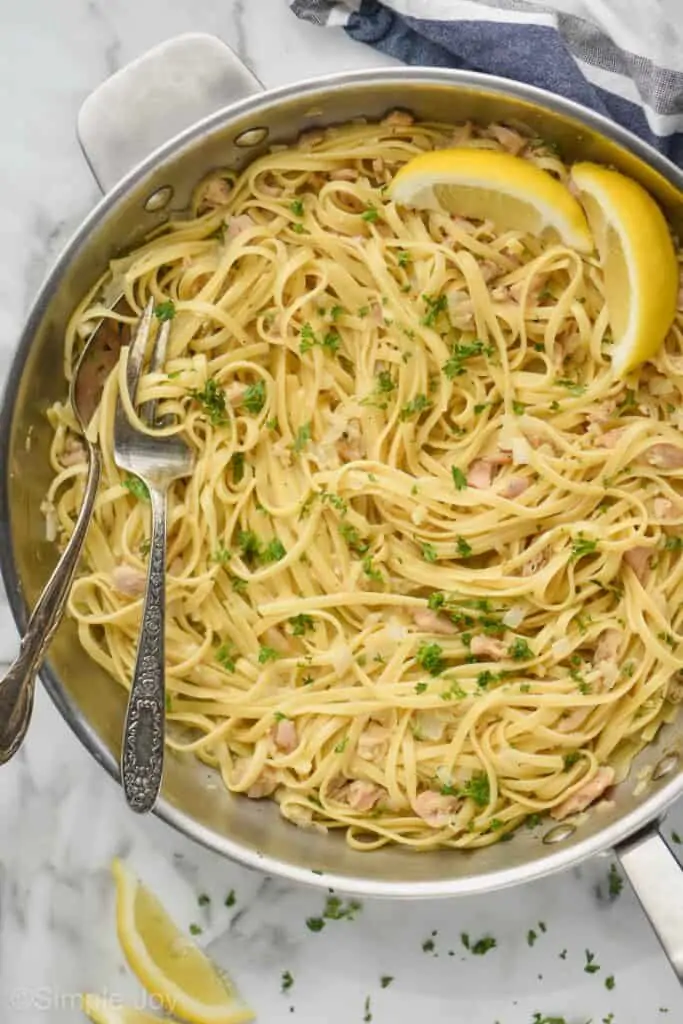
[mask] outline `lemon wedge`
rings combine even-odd
[[[548,232],[556,235],[566,245],[580,252],[590,252],[594,246],[586,218],[580,205],[565,185],[548,173],[527,160],[507,153],[488,150],[463,148],[439,150],[422,154],[412,159],[399,170],[389,187],[389,196],[398,204],[419,209],[439,210],[474,219],[489,219],[501,230],[518,230],[538,237]]]
[[[160,1018],[139,1010],[112,1003],[103,997],[91,994],[85,994],[82,1000],[82,1008],[88,1018],[96,1024],[160,1024]]]
[[[116,910],[119,941],[131,968],[145,988],[167,1012],[192,1024],[242,1024],[254,1019],[254,1012],[240,1000],[231,984],[196,945],[180,932],[157,899],[119,860],[114,860],[112,868],[116,884]]]
[[[614,341],[612,352],[613,369],[618,376],[623,376],[640,364],[654,356],[662,344],[672,324],[676,310],[679,274],[675,250],[667,223],[656,202],[638,183],[616,171],[591,163],[578,163],[572,168],[571,176],[587,215],[596,243],[604,275],[606,299]]]

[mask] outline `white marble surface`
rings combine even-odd
[[[614,902],[596,898],[596,885],[605,886],[609,861],[593,861],[578,872],[492,896],[436,903],[366,903],[354,922],[329,922],[321,934],[310,933],[304,921],[322,910],[324,894],[270,880],[222,861],[187,842],[155,820],[139,820],[125,812],[118,790],[77,744],[43,693],[39,693],[32,731],[21,756],[0,771],[0,1024],[65,1024],[82,1020],[77,998],[83,990],[107,991],[141,1006],[141,992],[124,965],[114,935],[109,864],[113,855],[125,855],[185,925],[202,924],[202,939],[220,964],[230,968],[264,1024],[290,1021],[347,1024],[368,1020],[366,997],[375,1024],[419,1019],[467,1024],[532,1024],[535,1015],[566,1018],[567,1024],[663,1024],[683,1021],[683,997],[628,886]],[[22,319],[43,274],[61,244],[98,196],[81,156],[74,134],[75,115],[86,94],[112,71],[154,43],[188,29],[213,32],[232,44],[267,86],[330,70],[377,65],[382,58],[338,35],[298,23],[280,0],[0,0],[0,114],[3,126],[0,190],[4,200],[0,257],[0,373],[4,369]],[[485,956],[471,956],[460,943],[462,933],[495,935],[498,945]],[[0,619],[0,656],[7,656],[15,642],[11,628]],[[585,949],[593,951],[602,970],[592,975],[584,971]],[[281,974],[288,969],[296,979],[289,994],[280,993]],[[681,808],[665,828],[683,830]],[[199,908],[196,897],[204,891],[212,897],[208,908]],[[235,888],[235,907],[224,907],[225,894]],[[382,974],[395,978],[386,990],[380,987]],[[532,948],[526,938],[530,928],[539,934]],[[604,979],[613,973],[616,987],[607,991]],[[434,952],[422,950],[434,932]]]

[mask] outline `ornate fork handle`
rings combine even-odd
[[[29,725],[32,711],[35,686],[35,676],[41,664],[46,650],[60,622],[90,522],[101,473],[101,452],[95,444],[89,448],[89,465],[84,497],[73,532],[55,568],[32,613],[17,657],[0,683],[0,764],[10,760],[21,744]]]
[[[165,696],[165,585],[167,488],[154,487],[148,484],[152,510],[152,533],[142,625],[126,718],[121,762],[123,787],[129,807],[141,814],[153,809],[160,790],[163,771]]]

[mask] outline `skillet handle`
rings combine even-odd
[[[261,91],[263,86],[231,49],[215,36],[192,32],[161,43],[117,72],[98,87],[84,102],[79,112],[77,126],[79,140],[94,177],[103,192],[107,192],[130,171],[154,151],[183,131],[222,108]]]
[[[683,983],[683,871],[663,838],[659,829],[647,828],[615,848],[615,853],[637,896],[680,982]]]

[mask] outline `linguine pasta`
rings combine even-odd
[[[66,337],[65,375],[100,317],[128,319],[110,308],[121,292],[136,316],[152,296],[160,319],[173,317],[167,366],[142,380],[138,400],[158,398],[166,432],[180,431],[198,453],[194,477],[176,482],[170,491],[166,645],[169,745],[216,767],[231,792],[277,799],[282,814],[296,825],[341,829],[352,846],[366,851],[393,842],[418,849],[490,845],[530,816],[578,814],[619,780],[680,699],[683,586],[682,324],[680,313],[661,353],[624,384],[611,374],[609,325],[599,264],[561,245],[441,213],[410,211],[389,203],[384,190],[397,168],[420,151],[454,144],[516,151],[565,181],[569,171],[549,147],[505,128],[417,124],[399,112],[378,125],[361,123],[310,135],[255,160],[243,173],[221,172],[201,183],[191,215],[170,221],[107,272],[74,313]],[[105,469],[83,562],[68,605],[87,653],[126,688],[133,674],[150,526],[144,485],[115,468],[111,443],[119,373],[112,372],[91,427],[102,445]],[[45,505],[53,535],[69,536],[82,497],[86,466],[74,416],[66,403],[50,410],[54,479]]]

